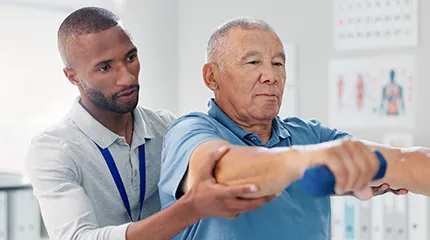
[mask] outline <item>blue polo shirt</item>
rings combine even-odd
[[[256,135],[241,128],[218,108],[213,99],[208,102],[209,109],[208,114],[200,113],[190,113],[178,119],[169,129],[165,137],[165,144],[162,156],[162,163],[159,187],[162,208],[166,208],[176,201],[175,195],[178,187],[186,171],[190,157],[196,147],[204,142],[212,140],[225,140],[235,145],[250,146],[264,146],[270,148],[321,143],[347,136],[347,134],[324,126],[317,120],[305,121],[295,117],[283,119],[276,117],[273,121],[272,134],[268,143],[264,145]],[[281,195],[257,210],[241,214],[238,218],[231,220],[213,217],[204,219],[186,229],[174,239],[228,240],[235,239],[239,240],[258,239],[327,240],[331,239],[330,232],[330,197],[310,198],[303,192],[300,182],[296,181],[286,188]]]

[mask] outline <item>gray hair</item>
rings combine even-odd
[[[83,7],[73,12],[63,21],[58,30],[57,38],[58,42],[58,48],[62,59],[65,66],[68,67],[69,63],[68,54],[68,49],[70,42],[77,37],[86,34],[97,33],[122,24],[118,16],[112,12],[106,9],[98,7]]]
[[[240,18],[236,18],[229,20],[218,27],[216,31],[212,34],[208,42],[206,53],[206,61],[211,62],[217,60],[220,55],[226,50],[227,44],[226,37],[230,31],[234,29],[251,30],[257,30],[270,31],[275,32],[274,28],[270,26],[266,21],[249,18],[241,17]]]

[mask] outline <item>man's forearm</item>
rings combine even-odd
[[[430,149],[421,147],[401,148],[390,148],[379,146],[375,147],[379,149],[387,160],[387,172],[385,177],[374,184],[378,184],[384,182],[389,184],[393,188],[403,188],[407,189],[411,192],[430,196]]]
[[[215,172],[215,176],[218,182],[228,185],[234,185],[251,183],[256,185],[260,191],[243,197],[257,197],[275,194],[280,192],[288,186],[291,182],[300,178],[308,164],[306,159],[312,158],[312,154],[302,155],[307,151],[297,147],[298,151],[293,148],[281,148],[271,149],[255,147],[251,147],[231,146],[231,149],[220,161]],[[407,148],[401,149],[363,141],[367,145],[372,148],[380,150],[387,161],[387,169],[385,177],[377,181],[371,183],[371,185],[378,186],[383,183],[388,183],[392,189],[396,189],[405,188],[412,192],[425,195],[430,197],[430,149],[426,148]],[[303,149],[309,148],[306,145]]]
[[[215,177],[220,184],[230,185],[253,184],[257,186],[258,190],[256,193],[248,194],[242,197],[252,198],[264,196],[274,195],[281,192],[293,181],[299,178],[302,166],[294,156],[298,153],[293,148],[273,148],[271,149],[259,147],[244,147],[231,145],[229,151],[218,163],[215,172]]]
[[[126,234],[126,240],[170,240],[185,229],[198,221],[198,217],[194,216],[192,206],[190,201],[185,194],[184,196],[167,208],[147,218],[136,223],[132,223],[128,228]]]

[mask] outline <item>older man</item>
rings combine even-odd
[[[207,61],[203,68],[204,83],[214,92],[214,99],[210,99],[208,113],[191,113],[180,118],[171,126],[166,135],[160,183],[159,184],[162,207],[170,206],[181,194],[204,183],[197,177],[198,169],[207,163],[201,157],[222,146],[227,146],[230,151],[220,159],[216,172],[217,180],[228,185],[247,183],[257,184],[259,191],[241,196],[251,198],[275,194],[280,195],[257,210],[241,214],[234,220],[221,219],[216,217],[203,219],[177,236],[176,239],[203,239],[207,240],[238,239],[330,239],[330,200],[328,196],[320,198],[312,198],[305,194],[301,185],[297,180],[301,178],[305,169],[316,164],[325,164],[334,173],[336,181],[336,194],[344,194],[351,191],[362,200],[372,197],[371,182],[379,167],[378,161],[372,152],[372,148],[378,148],[388,161],[388,169],[385,177],[375,184],[386,182],[397,187],[406,187],[418,192],[430,193],[429,179],[425,180],[425,175],[418,175],[420,181],[413,181],[408,174],[401,174],[401,169],[409,170],[416,166],[415,161],[430,165],[428,149],[410,149],[407,153],[398,149],[374,145],[351,139],[348,134],[325,126],[316,120],[306,121],[294,117],[282,119],[277,116],[281,103],[286,76],[285,69],[285,55],[281,41],[273,29],[266,22],[246,19],[235,19],[224,24],[211,37],[208,44]],[[406,158],[413,161],[400,161]]]

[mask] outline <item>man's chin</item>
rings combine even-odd
[[[259,106],[258,107],[258,111],[259,111],[258,115],[259,115],[263,118],[267,119],[271,119],[275,118],[278,114],[279,113],[279,109],[278,105],[272,104],[263,104]]]
[[[133,103],[121,104],[117,104],[117,106],[113,108],[110,109],[111,111],[116,113],[123,114],[129,113],[135,110],[138,104],[138,101],[137,101]]]

